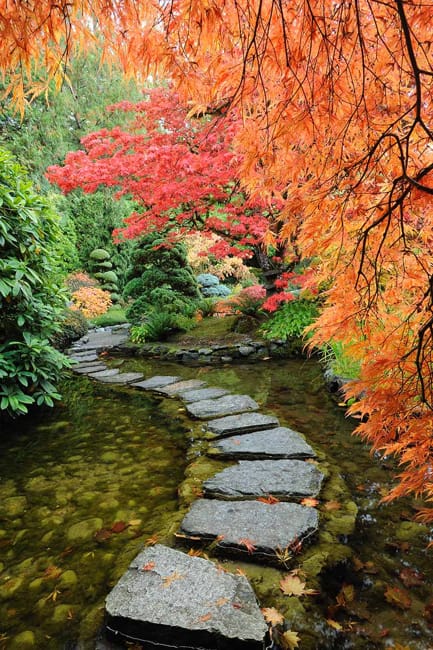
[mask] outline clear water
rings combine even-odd
[[[94,648],[97,631],[102,621],[104,598],[135,555],[149,539],[171,544],[181,515],[177,492],[185,473],[192,426],[178,401],[156,398],[131,389],[100,385],[81,377],[66,381],[62,405],[33,422],[18,420],[2,434],[0,442],[0,648],[23,649],[30,647],[41,649]],[[260,403],[263,412],[276,414],[282,423],[302,432],[347,488],[346,496],[359,507],[355,532],[338,536],[336,551],[347,550],[346,558],[324,571],[313,582],[320,594],[290,600],[278,590],[279,571],[243,564],[263,605],[278,607],[301,635],[301,650],[353,648],[426,650],[433,648],[433,572],[430,551],[426,551],[430,530],[414,524],[415,500],[382,506],[380,499],[393,479],[392,463],[371,457],[362,442],[351,435],[353,424],[325,391],[319,366],[313,361],[266,362],[216,368],[195,368],[145,361],[122,361],[124,369],[141,369],[146,376],[175,373],[185,378],[200,377],[210,385],[225,387],[236,393],[249,394]],[[345,505],[325,489],[320,507],[324,521]]]

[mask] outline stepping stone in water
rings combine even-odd
[[[96,372],[89,372],[88,375],[89,377],[97,379],[100,379],[117,375],[120,373],[119,369],[115,368],[104,368],[106,369]]]
[[[222,551],[223,549],[247,552],[252,555],[263,555],[274,560],[285,550],[290,551],[292,545],[307,538],[318,530],[318,512],[314,509],[294,503],[282,503],[268,504],[257,501],[228,502],[211,499],[198,499],[193,505],[181,524],[181,532],[193,537],[209,541],[219,537],[218,548]],[[250,543],[256,548],[251,548]]]
[[[276,459],[291,458],[295,459],[314,458],[315,454],[313,450],[300,434],[289,428],[281,427],[277,427],[273,429],[256,432],[239,436],[231,436],[215,442],[213,449],[209,450],[208,455],[226,459],[245,459],[250,460],[272,458]]]
[[[98,360],[98,356],[96,353],[92,354],[84,353],[86,354],[75,354],[69,355],[71,359],[72,359],[81,363],[88,362],[92,362]]]
[[[195,402],[206,399],[212,399],[226,395],[230,392],[229,391],[221,388],[212,387],[206,388],[194,390],[188,390],[188,391],[179,393],[179,397],[184,401],[188,403]]]
[[[230,650],[263,650],[267,627],[256,601],[253,590],[245,577],[220,571],[212,562],[160,545],[156,545],[146,549],[135,558],[125,573],[106,599],[106,629],[118,638],[146,642],[154,646]]]
[[[270,495],[283,499],[300,499],[306,497],[313,497],[318,495],[324,475],[313,465],[299,460],[264,460],[260,461],[241,461],[236,465],[225,469],[203,483],[204,496],[226,499],[241,499],[263,497]]]
[[[115,384],[117,383],[124,384],[128,384],[134,382],[143,377],[142,373],[133,372],[127,372],[125,373],[120,373],[116,375],[108,376],[101,376],[96,378],[105,383]]]
[[[172,384],[179,381],[181,378],[177,376],[155,376],[153,377],[141,382],[134,383],[133,386],[140,389],[145,390],[152,390]]]
[[[78,366],[74,366],[71,368],[73,372],[80,374],[86,374],[95,372],[99,372],[104,370],[108,367],[104,364],[99,362],[92,365],[81,364]]]
[[[157,388],[155,390],[160,393],[164,394],[168,396],[176,396],[183,391],[190,389],[197,388],[204,386],[206,382],[196,379],[192,379],[173,383],[165,387]]]
[[[209,421],[206,426],[207,430],[215,434],[219,437],[223,437],[235,434],[243,434],[261,430],[270,429],[279,425],[279,421],[276,417],[257,413],[245,413],[226,417]]]
[[[259,406],[249,395],[227,395],[216,399],[208,399],[188,404],[186,407],[187,412],[194,417],[201,419],[206,419],[210,417],[223,416],[231,414],[235,414],[241,412],[258,410]]]

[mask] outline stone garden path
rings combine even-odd
[[[190,418],[202,420],[209,442],[208,455],[219,460],[237,461],[203,482],[203,497],[196,500],[183,520],[179,532],[183,538],[205,543],[214,542],[219,555],[248,554],[250,559],[263,563],[272,561],[316,532],[319,520],[317,509],[299,504],[303,498],[318,496],[324,476],[311,461],[316,455],[301,434],[280,425],[277,418],[260,412],[260,406],[249,395],[235,395],[221,388],[208,386],[201,380],[183,380],[178,376],[157,376],[145,378],[139,373],[123,373],[116,369],[109,369],[99,356],[100,352],[121,344],[128,338],[127,330],[91,332],[68,352],[76,362],[73,371],[104,383],[129,385],[132,390],[148,391],[182,400]],[[245,577],[222,572],[210,561],[161,545],[156,545],[145,550],[136,558],[106,599],[107,629],[124,640],[146,642],[156,646],[226,650],[263,648],[267,627],[256,601],[253,590]]]

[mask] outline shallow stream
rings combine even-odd
[[[153,397],[130,388],[118,388],[75,377],[65,382],[63,403],[36,421],[18,420],[0,435],[0,648],[16,650],[35,648],[42,650],[92,649],[102,620],[105,596],[144,544],[157,541],[171,544],[182,513],[176,492],[189,462],[194,461],[190,451],[191,425],[179,401]],[[241,563],[265,607],[278,607],[301,636],[300,650],[364,649],[426,650],[433,649],[433,583],[432,550],[426,550],[431,530],[413,523],[417,503],[409,500],[389,505],[379,503],[393,477],[392,463],[371,457],[363,443],[351,435],[353,425],[325,390],[320,369],[315,361],[266,362],[214,368],[193,368],[140,360],[112,360],[126,369],[141,369],[145,375],[176,374],[185,378],[200,377],[211,385],[250,395],[260,403],[262,412],[277,414],[281,423],[300,431],[348,486],[348,494],[358,508],[355,532],[338,537],[346,555],[312,582],[320,593],[299,599],[283,597],[278,587],[279,571]],[[329,495],[318,506],[325,518],[345,505]]]

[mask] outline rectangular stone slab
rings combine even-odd
[[[206,419],[210,417],[223,416],[244,412],[257,410],[259,406],[249,395],[229,395],[214,399],[209,399],[187,404],[186,409],[188,413],[194,417],[201,419]]]
[[[317,510],[294,503],[282,503],[268,504],[257,501],[230,502],[213,499],[198,499],[193,505],[181,524],[181,533],[194,538],[200,537],[204,541],[209,541],[219,537],[218,548],[222,551],[237,551],[247,553],[253,556],[269,556],[269,559],[275,561],[279,553],[285,549],[289,550],[292,545],[309,537],[317,531],[319,518]]]
[[[226,389],[214,387],[208,387],[210,388],[197,389],[179,393],[179,396],[183,401],[188,403],[200,401],[206,399],[212,399],[226,395],[230,392]]]
[[[200,387],[205,386],[206,382],[200,380],[194,379],[190,379],[192,380],[187,380],[176,382],[164,387],[155,388],[156,392],[164,394],[168,396],[175,396],[182,392],[186,390]]]
[[[161,545],[156,545],[146,549],[133,560],[128,569],[106,599],[106,627],[117,639],[149,642],[149,646],[200,648],[208,650],[263,650],[267,626],[259,609],[253,590],[244,576],[235,575],[219,570],[214,563]]]
[[[260,413],[244,413],[220,418],[209,421],[206,426],[207,430],[213,433],[218,437],[222,437],[234,434],[242,434],[277,427],[279,424],[278,418]]]
[[[100,379],[117,375],[121,372],[118,368],[106,368],[106,369],[99,371],[95,372],[90,371],[92,372],[87,373],[89,377],[97,379]]]
[[[94,377],[101,381],[105,383],[109,383],[116,384],[114,383],[123,384],[128,384],[134,382],[143,377],[142,373],[134,372],[126,372],[124,373],[120,373],[116,375],[110,376]]]
[[[300,499],[306,497],[314,497],[318,495],[324,475],[312,464],[298,460],[266,460],[248,461],[244,460],[235,465],[225,469],[203,483],[203,491],[205,496],[227,499],[243,499],[263,497],[271,495],[281,499]]]
[[[208,455],[226,459],[244,459],[248,460],[272,458],[277,459],[289,458],[298,459],[311,458],[315,457],[315,453],[311,447],[300,434],[289,428],[283,427],[277,427],[272,429],[246,434],[239,436],[231,436],[214,442],[213,447],[209,450]]]
[[[100,362],[98,362],[91,365],[81,364],[78,366],[72,366],[73,373],[74,372],[80,374],[88,374],[92,372],[96,372],[105,370],[107,367],[106,365]]]
[[[153,390],[157,388],[163,387],[173,383],[178,382],[181,378],[177,376],[155,376],[146,380],[139,382],[134,383],[133,386],[142,390]]]

